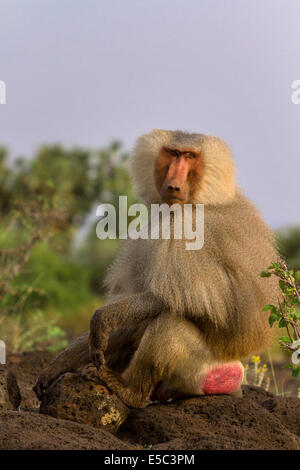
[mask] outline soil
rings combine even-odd
[[[39,403],[31,389],[40,370],[53,358],[49,352],[34,352],[9,356],[7,367],[16,375],[22,397],[21,407],[16,411],[8,410],[0,410],[0,449],[97,449],[116,450],[141,449],[164,450],[198,450],[207,449],[211,450],[232,449],[300,449],[300,399],[296,397],[280,398],[257,387],[243,386],[243,398],[235,398],[223,395],[195,397],[164,404],[153,404],[144,409],[133,410],[116,435],[104,430],[88,425],[39,414]]]

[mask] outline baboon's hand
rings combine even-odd
[[[97,368],[98,370],[105,365],[105,358],[104,354],[107,347],[109,334],[111,329],[108,321],[107,321],[104,309],[98,309],[94,314],[91,320],[89,342],[90,356],[93,363]]]
[[[33,389],[37,396],[39,400],[41,400],[44,394],[46,389],[50,386],[53,381],[57,379],[60,375],[60,371],[59,371],[50,367],[46,369],[39,375],[39,376],[36,383],[33,388]]]
[[[102,350],[94,349],[90,344],[90,351],[91,359],[93,363],[98,370],[103,366],[105,365],[105,360],[104,353]]]

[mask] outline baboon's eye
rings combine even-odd
[[[184,154],[184,157],[190,159],[191,159],[195,158],[195,154],[191,152],[188,152]]]

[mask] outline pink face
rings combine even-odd
[[[158,155],[155,166],[155,183],[161,197],[161,201],[169,204],[178,203],[182,204],[192,202],[196,186],[199,187],[204,171],[204,165],[203,158],[200,152],[194,148],[182,147],[171,148],[163,147]]]

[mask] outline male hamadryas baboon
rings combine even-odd
[[[271,231],[266,226],[257,210],[236,185],[234,165],[231,153],[226,144],[216,137],[175,131],[156,130],[139,138],[131,156],[130,166],[133,183],[138,194],[148,206],[153,203],[181,204],[184,212],[184,204],[204,204],[204,246],[199,250],[186,250],[186,239],[127,239],[105,278],[109,293],[107,305],[96,311],[91,320],[90,331],[79,338],[63,351],[39,377],[35,389],[39,398],[52,381],[65,372],[74,370],[92,361],[98,369],[101,378],[124,402],[133,407],[145,406],[151,400],[162,400],[176,396],[222,393],[233,394],[239,391],[243,374],[243,368],[240,360],[267,347],[272,338],[267,313],[262,311],[264,304],[277,299],[278,291],[276,279],[262,279],[259,274],[270,262],[278,258]]]

